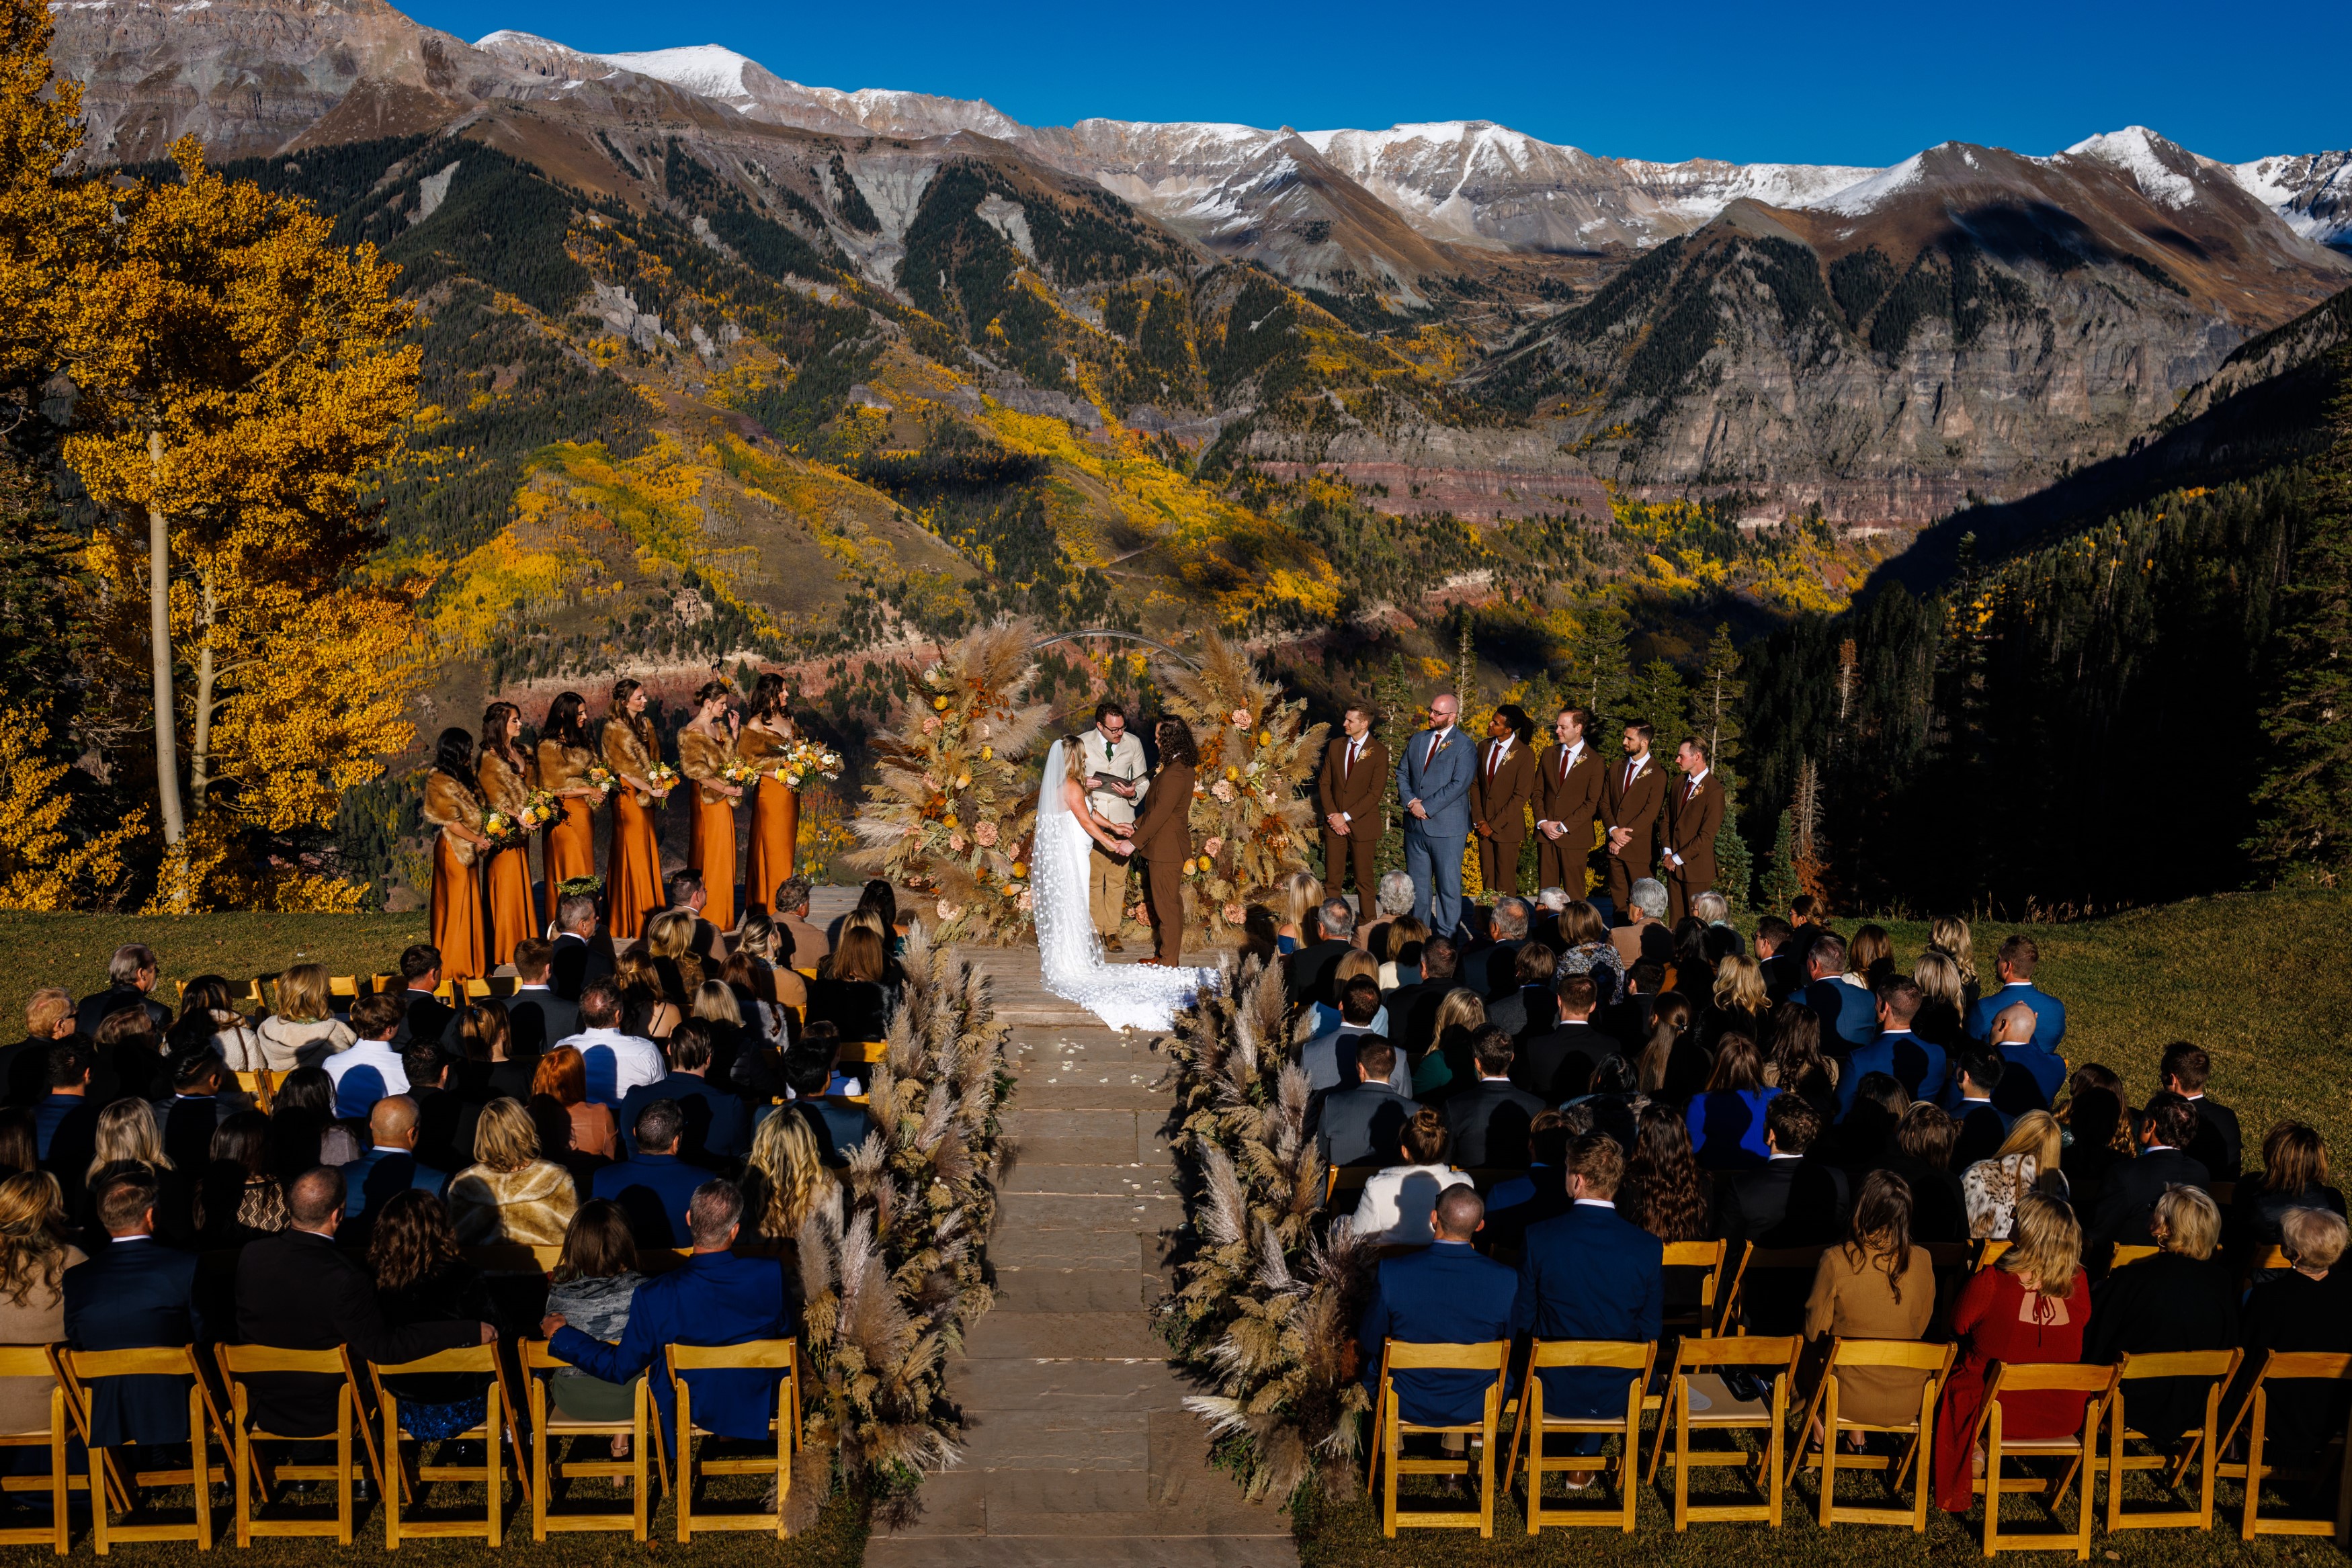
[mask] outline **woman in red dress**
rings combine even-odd
[[[1938,1505],[1948,1512],[1966,1513],[1972,1505],[1977,1448],[1972,1438],[1992,1363],[2079,1363],[2092,1304],[2086,1276],[2079,1264],[2083,1234],[2068,1205],[2040,1192],[2029,1192],[2015,1207],[2015,1240],[1996,1266],[1973,1274],[1954,1305],[1951,1325],[1960,1351],[1941,1402],[1935,1436],[1935,1485]],[[2004,1395],[2000,1402],[2004,1437],[2049,1438],[2073,1437],[2082,1428],[2086,1395],[2051,1391]]]

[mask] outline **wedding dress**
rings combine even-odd
[[[1064,801],[1065,756],[1061,740],[1047,754],[1040,795],[1032,881],[1034,916],[1044,986],[1053,994],[1083,1006],[1115,1029],[1170,1030],[1177,1011],[1216,978],[1216,969],[1106,964],[1089,906],[1086,873],[1094,841]]]

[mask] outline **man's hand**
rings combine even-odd
[[[1408,803],[1406,809],[1409,813],[1417,819],[1427,820],[1428,813],[1422,801],[1417,798]]]
[[[479,1333],[479,1343],[483,1344],[491,1344],[496,1343],[499,1336],[498,1328],[494,1324],[485,1322],[478,1324]]]
[[[1484,820],[1474,822],[1475,830],[1478,836],[1489,838],[1493,836],[1491,827]]]
[[[1339,812],[1331,812],[1327,819],[1329,831],[1336,835],[1344,836],[1349,835],[1349,826],[1346,815]]]
[[[1563,825],[1556,821],[1548,821],[1538,824],[1538,828],[1549,838],[1555,841],[1561,837],[1564,831]]]
[[[567,1325],[567,1320],[560,1314],[551,1314],[543,1319],[541,1327],[541,1339],[551,1339],[554,1333]]]
[[[1108,847],[1110,853],[1123,858],[1132,856],[1135,847],[1130,839],[1122,838],[1117,840]]]

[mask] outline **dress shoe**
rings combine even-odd
[[[1120,938],[1116,934],[1101,937],[1102,949],[1107,953],[1118,953],[1125,951]]]

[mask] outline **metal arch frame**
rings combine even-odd
[[[1033,653],[1057,643],[1073,642],[1087,638],[1108,638],[1138,643],[1156,650],[1196,673],[1201,667],[1196,661],[1164,643],[1135,632],[1118,629],[1089,629],[1053,634],[1032,643],[1027,651]]]

